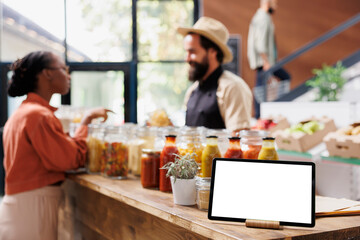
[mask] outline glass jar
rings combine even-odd
[[[105,133],[104,140],[105,154],[104,168],[103,172],[102,172],[104,176],[118,179],[122,179],[127,178],[128,170],[128,151],[127,136],[127,132],[125,128],[121,126],[110,126],[106,128]]]
[[[132,139],[129,139],[129,169],[131,173],[138,176],[141,172],[141,162],[142,150],[145,149],[152,149],[154,148],[154,144],[156,133],[156,128],[152,127],[139,127],[133,132],[135,136],[134,135]]]
[[[165,145],[160,156],[160,168],[164,166],[166,163],[175,161],[175,154],[179,154],[179,152],[176,146],[176,136],[174,135],[168,135],[166,136]],[[167,170],[165,169],[160,169],[159,190],[165,192],[171,192],[172,190],[171,185],[170,178],[166,177]]]
[[[218,147],[218,137],[216,136],[207,136],[206,139],[206,145],[202,153],[202,167],[201,165],[202,173],[202,177],[211,177],[212,171],[212,162],[214,158],[218,158],[222,156]]]
[[[199,167],[198,176],[201,176],[201,160],[202,154],[204,147],[200,133],[197,128],[189,127],[184,127],[180,132],[180,134],[177,140],[177,145],[180,155],[183,156],[187,154],[188,153],[190,154],[195,153],[195,161],[198,163]]]
[[[143,149],[142,151],[141,164],[141,183],[144,188],[157,188],[159,187],[160,157],[160,151],[156,150],[148,149]]]
[[[224,158],[242,159],[243,155],[240,144],[240,137],[232,137],[230,138],[229,139],[229,147],[226,152],[224,156]]]
[[[196,180],[196,201],[198,208],[198,209],[206,211],[208,210],[209,201],[210,195],[210,191],[211,179],[210,177],[204,178],[198,177]]]
[[[91,174],[96,173],[100,173],[101,169],[101,160],[103,148],[104,126],[99,124],[89,124],[91,125],[88,125],[87,148],[88,146],[87,159],[85,165],[87,172]]]
[[[279,158],[277,152],[275,148],[275,138],[271,137],[270,137],[263,138],[263,140],[262,147],[259,154],[258,159],[263,160],[279,160]]]
[[[243,158],[246,159],[258,159],[258,155],[261,149],[262,145],[262,138],[267,136],[267,132],[266,131],[248,130],[242,130],[243,131],[240,131],[241,142],[240,140],[241,145],[241,149],[243,153]]]

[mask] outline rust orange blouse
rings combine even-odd
[[[87,148],[86,144],[87,126],[82,126],[76,131],[74,139],[64,133],[60,120],[55,117],[54,113],[56,109],[48,104],[48,102],[35,93],[29,93],[26,100],[24,100],[20,106],[5,124],[3,136],[4,152],[4,165],[6,174],[5,185],[5,193],[9,195],[40,188],[65,179],[64,171],[77,168],[83,165],[85,161]]]

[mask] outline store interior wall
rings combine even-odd
[[[299,48],[319,37],[360,12],[360,0],[320,0],[312,1],[294,0],[290,1],[282,0],[278,0],[278,4],[277,9],[273,16],[275,28],[279,59],[286,57]],[[311,69],[320,68],[324,64],[331,65],[347,57],[360,48],[360,23],[341,33],[335,37],[313,49],[283,67],[292,74],[291,90],[312,77]],[[221,1],[203,1],[203,15],[215,18],[221,21],[228,27],[230,34],[240,34],[243,39],[241,49],[242,54],[239,62],[241,71],[241,77],[248,83],[250,87],[254,87],[255,77],[255,71],[251,70],[248,63],[246,54],[247,44],[248,28],[252,17],[259,6],[259,0],[223,0]]]

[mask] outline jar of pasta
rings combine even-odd
[[[240,141],[241,145],[241,149],[243,153],[243,158],[246,159],[258,159],[258,156],[262,146],[262,138],[267,136],[267,132],[266,131],[248,130],[241,130],[240,133],[241,140]]]
[[[105,176],[118,179],[123,179],[127,177],[128,173],[128,146],[127,141],[128,137],[127,135],[128,131],[122,126],[108,126],[105,131],[104,142],[105,158],[103,163],[104,165],[102,174]]]
[[[90,124],[88,127],[87,148],[88,146],[87,159],[85,165],[87,172],[91,174],[95,173],[99,173],[101,170],[101,159],[103,147],[104,127],[103,125],[97,124]]]

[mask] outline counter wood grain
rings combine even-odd
[[[289,227],[285,226],[280,230],[246,228],[244,223],[240,223],[213,221],[207,220],[207,212],[198,210],[196,206],[182,206],[173,204],[173,197],[171,193],[165,193],[155,190],[142,188],[139,178],[130,176],[127,180],[113,180],[96,175],[79,174],[77,175],[70,175],[64,184],[65,196],[65,202],[60,211],[60,224],[59,239],[66,239],[198,239],[314,239],[318,240],[345,239],[360,240],[360,216],[353,216],[317,218],[315,228]]]

